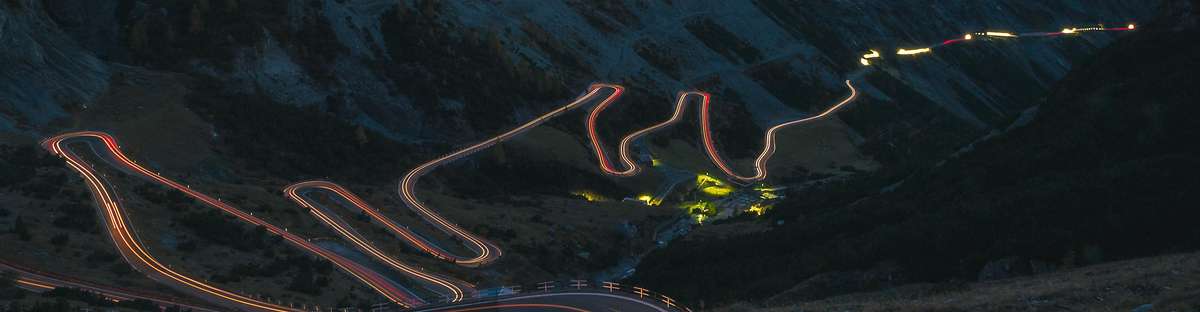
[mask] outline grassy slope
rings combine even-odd
[[[838,311],[1127,311],[1146,304],[1153,304],[1154,311],[1193,311],[1200,309],[1200,254],[1189,253],[1116,262],[1070,270],[1044,275],[970,284],[917,284],[884,291],[846,295],[813,301],[765,307],[742,303],[714,310],[729,312]]]

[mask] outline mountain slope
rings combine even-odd
[[[979,143],[971,150],[939,167],[911,176],[883,191],[853,183],[838,184],[797,192],[769,218],[782,223],[763,233],[720,239],[683,241],[651,256],[638,269],[637,282],[672,290],[692,301],[721,302],[735,298],[760,299],[792,287],[791,300],[811,300],[842,293],[881,288],[912,282],[987,279],[1169,252],[1200,249],[1200,230],[1193,225],[1198,216],[1191,194],[1200,187],[1200,154],[1194,145],[1200,134],[1192,119],[1198,112],[1194,73],[1200,69],[1200,44],[1188,39],[1198,36],[1193,15],[1160,21],[1122,39],[1070,73],[1044,97],[1038,115],[1029,123]]]
[[[1025,1],[963,2],[857,0],[826,3],[794,3],[783,1],[534,1],[466,2],[359,0],[286,1],[144,1],[14,0],[6,12],[29,20],[12,19],[4,32],[22,34],[21,23],[46,26],[26,31],[26,36],[57,38],[68,35],[78,42],[43,45],[70,55],[71,62],[37,63],[41,71],[104,73],[103,68],[80,70],[69,65],[94,59],[180,73],[220,82],[219,91],[264,97],[274,103],[307,107],[330,113],[402,142],[469,142],[546,109],[597,80],[625,83],[633,88],[622,105],[639,107],[645,116],[614,116],[604,135],[616,135],[667,113],[670,96],[680,89],[699,88],[716,93],[721,119],[714,122],[723,148],[735,159],[748,154],[762,129],[781,120],[809,114],[843,93],[840,76],[858,67],[856,56],[868,50],[931,44],[965,32],[992,29],[1039,31],[1099,22],[1123,24],[1147,16],[1155,3],[1129,0],[1030,2]],[[888,70],[901,81],[873,81],[863,87],[891,118],[860,111],[844,116],[847,130],[820,133],[860,153],[894,167],[924,162],[928,155],[941,155],[1012,119],[1073,63],[1111,40],[1102,35],[1076,40],[1045,40],[961,50]],[[93,103],[107,81],[104,75],[81,75],[82,84],[64,80],[38,89],[61,90],[82,89],[83,94],[43,103],[13,101],[4,115],[19,127],[41,128],[59,106]],[[917,98],[901,106],[894,102],[892,88]],[[828,171],[859,159],[840,160],[828,168],[810,165],[806,171]],[[925,132],[926,136],[905,136],[909,132]],[[17,83],[19,73],[4,76]]]

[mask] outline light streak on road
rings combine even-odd
[[[82,281],[49,273],[37,271],[0,260],[0,269],[18,273],[15,282],[19,287],[38,292],[48,291],[58,288],[70,288],[82,290],[94,293],[114,301],[121,301],[139,299],[153,302],[164,308],[179,307],[197,311],[217,311],[211,308],[202,306],[180,299],[172,298],[158,294],[149,294],[111,286],[100,285],[92,282]]]
[[[863,55],[861,59],[860,58],[860,63],[865,66],[867,66],[871,65],[870,59],[879,58],[881,57],[881,55],[878,51],[874,50],[870,50],[870,53]]]
[[[127,223],[126,211],[118,202],[116,195],[96,173],[89,164],[69,149],[64,142],[76,138],[93,138],[101,141],[112,159],[125,168],[164,185],[180,191],[212,207],[217,208],[252,225],[261,226],[269,232],[277,235],[296,246],[329,261],[397,304],[404,306],[421,305],[423,301],[399,289],[380,274],[341,256],[313,244],[306,239],[266,222],[205,194],[194,191],[184,185],[151,172],[124,155],[115,140],[106,133],[90,131],[68,133],[50,138],[41,143],[44,148],[61,157],[84,178],[98,205],[103,211],[109,234],[118,250],[127,262],[148,276],[161,282],[178,286],[230,306],[261,311],[295,311],[295,309],[261,301],[226,290],[176,271],[161,262],[146,250]]]
[[[1064,28],[1059,34],[1074,34],[1086,32],[1105,31],[1125,31],[1136,30],[1137,26],[1131,23],[1125,27],[1107,28],[1103,25],[1081,28]]]
[[[1048,37],[1079,34],[1085,32],[1102,31],[1106,32],[1119,31],[1130,31],[1138,29],[1136,23],[1130,23],[1125,27],[1107,28],[1102,24],[1097,26],[1089,27],[1068,27],[1056,32],[1047,32],[1015,33],[999,31],[993,31],[966,33],[962,37],[945,40],[938,44],[929,48],[911,49],[900,48],[896,54],[902,56],[909,56],[927,54],[933,52],[934,49],[969,41],[975,40],[981,37],[1004,38],[1035,37]],[[869,66],[875,64],[872,57],[867,56],[875,55],[876,51],[870,49],[870,52],[859,59],[859,63],[865,66]]]
[[[503,255],[500,248],[448,221],[421,202],[415,195],[415,186],[420,178],[440,166],[505,141],[589,101],[606,89],[612,91],[589,112],[587,123],[588,133],[601,168],[607,175],[634,176],[642,169],[630,154],[630,145],[642,137],[681,120],[690,97],[699,97],[701,130],[706,152],[711,160],[725,175],[743,182],[761,181],[767,177],[767,162],[776,151],[776,133],[784,128],[826,118],[857,98],[858,93],[850,80],[845,80],[850,92],[848,97],[817,115],[776,125],[767,130],[762,150],[754,160],[755,175],[740,176],[720,157],[711,131],[709,113],[711,94],[696,91],[680,93],[672,116],[666,120],[622,137],[617,151],[625,169],[617,169],[609,162],[596,130],[596,122],[600,113],[622,95],[624,87],[607,84],[593,84],[589,91],[572,102],[499,135],[420,165],[405,175],[398,186],[402,201],[425,220],[445,233],[463,240],[465,245],[478,254],[473,257],[455,256],[394,222],[350,192],[335,184],[323,181],[311,181],[294,184],[285,189],[287,196],[310,211],[319,220],[368,254],[411,277],[445,289],[452,301],[460,301],[473,286],[467,283],[423,272],[383,253],[339,218],[325,212],[301,193],[301,189],[312,188],[327,190],[343,198],[404,239],[409,244],[436,257],[466,266],[476,267],[491,263]],[[260,311],[297,311],[295,309],[237,294],[177,272],[161,263],[147,251],[127,222],[128,216],[114,192],[88,163],[68,148],[64,142],[76,138],[93,138],[103,143],[110,161],[132,173],[170,187],[252,225],[260,226],[298,247],[327,260],[397,304],[407,307],[422,305],[424,301],[401,289],[377,272],[311,243],[306,239],[264,221],[220,201],[148,170],[126,157],[112,137],[103,132],[86,131],[67,133],[44,140],[42,146],[60,157],[83,178],[103,214],[107,232],[125,261],[154,280],[188,290],[226,305]],[[930,53],[934,48],[975,39],[980,36],[1004,38],[1058,36],[1093,31],[1130,31],[1138,28],[1131,23],[1124,27],[1114,28],[1097,27],[1065,28],[1059,32],[1018,34],[994,31],[966,34],[960,39],[947,40],[938,46],[915,49],[898,49],[897,55],[917,55]],[[48,289],[58,286],[45,280],[22,277],[16,281],[21,287]],[[527,307],[558,308],[547,304],[492,304],[485,308]],[[879,51],[872,50],[860,58],[860,64],[872,66],[872,59],[883,58]],[[770,206],[754,206],[749,210],[760,214]],[[111,298],[141,298],[114,294],[110,293]],[[705,214],[697,215],[697,222],[704,222]],[[92,291],[105,292],[103,288],[91,287]],[[584,311],[576,308],[560,306],[572,311]]]
[[[308,199],[302,192],[309,189],[319,189],[331,192],[354,206],[372,219],[382,224],[393,233],[402,237],[405,242],[412,246],[441,259],[450,260],[455,257],[434,246],[408,229],[397,225],[395,221],[382,214],[359,197],[337,184],[326,181],[307,181],[285,186],[284,193],[287,197],[308,210],[328,227],[339,233],[342,237],[348,240],[365,253],[410,277],[446,290],[443,294],[452,302],[463,300],[465,291],[474,291],[464,282],[424,272],[382,252],[338,217],[326,213],[324,209],[318,208],[317,203]]]
[[[617,92],[614,96],[610,97],[593,107],[589,114],[587,121],[587,131],[600,166],[605,173],[612,175],[625,177],[634,176],[640,172],[641,168],[630,154],[630,145],[640,137],[673,124],[681,118],[683,113],[681,109],[686,103],[686,93],[681,93],[676,104],[676,109],[672,117],[667,120],[637,131],[623,138],[619,143],[618,150],[620,160],[626,169],[622,170],[615,169],[608,159],[596,129],[597,120],[600,114],[614,101],[618,98],[621,92]]]
[[[425,163],[408,172],[402,179],[397,188],[403,202],[426,221],[450,235],[458,237],[466,242],[479,255],[472,258],[455,260],[457,264],[473,267],[485,265],[499,258],[502,254],[501,249],[492,243],[478,237],[444,218],[429,208],[416,197],[415,190],[415,185],[421,177],[440,166],[507,140],[568,111],[575,109],[597,96],[604,89],[611,89],[612,93],[604,100],[605,104],[620,96],[623,88],[619,86],[603,84],[595,84],[590,87],[588,92],[571,102],[504,133]]]
[[[679,122],[683,118],[688,102],[688,98],[694,96],[701,97],[700,111],[701,131],[704,141],[706,151],[711,161],[728,176],[744,182],[758,181],[767,178],[766,164],[773,155],[776,149],[776,135],[779,130],[792,126],[824,118],[837,111],[845,105],[857,99],[857,92],[850,80],[844,82],[851,92],[850,96],[817,115],[787,122],[774,126],[768,129],[765,136],[763,149],[754,162],[755,176],[742,176],[735,173],[717,153],[709,121],[709,110],[711,95],[704,92],[693,91],[680,93],[677,98],[674,111],[671,117],[664,121],[634,132],[621,139],[618,149],[620,158],[626,169],[618,170],[613,167],[608,160],[597,133],[596,128],[596,120],[599,115],[611,102],[611,98],[594,107],[587,121],[587,127],[590,139],[601,169],[607,174],[624,177],[636,175],[642,169],[631,155],[630,147],[632,143],[643,136]]]
[[[510,304],[539,304],[547,302],[559,302],[565,307],[570,307],[565,311],[589,311],[585,307],[607,307],[606,311],[651,311],[658,312],[681,311],[690,311],[689,309],[676,305],[672,308],[663,306],[655,295],[662,296],[640,287],[630,287],[623,289],[620,284],[604,282],[607,290],[599,292],[591,291],[581,291],[530,293],[524,295],[479,302],[465,302],[444,306],[416,308],[410,312],[475,311],[479,310],[462,310],[469,308],[490,308]],[[587,302],[603,302],[595,305],[579,304]],[[565,309],[562,307],[546,307],[552,309]],[[525,311],[529,309],[513,309],[517,311]],[[542,303],[529,302],[537,299]],[[621,293],[611,293],[615,290]],[[631,295],[639,295],[635,298]],[[573,306],[565,306],[569,303]]]
[[[19,284],[30,286],[41,289],[50,290],[55,288],[57,287],[45,284],[42,284],[35,281],[23,279],[18,278],[14,281]]]
[[[931,52],[931,48],[908,49],[902,49],[904,48],[897,50],[897,55],[915,55],[920,54],[927,53]]]
[[[760,181],[767,177],[767,163],[774,154],[777,148],[776,139],[778,132],[789,127],[827,118],[858,98],[858,92],[849,79],[844,82],[850,92],[849,96],[818,114],[813,116],[790,121],[773,126],[766,131],[763,148],[755,159],[754,165],[755,175],[749,176],[742,176],[737,174],[724,162],[715,148],[715,144],[709,124],[709,107],[710,98],[706,92],[704,95],[701,111],[702,134],[706,150],[714,164],[728,176],[744,182]]]
[[[502,309],[518,309],[522,310],[533,309],[551,309],[564,311],[581,312],[591,312],[588,310],[569,306],[554,304],[500,304],[496,305],[489,305],[477,307],[466,308],[447,310],[449,312],[464,312],[489,310],[487,311]]]

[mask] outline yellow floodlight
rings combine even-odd
[[[653,198],[651,195],[645,194],[643,194],[636,197],[637,200],[643,202],[647,205],[651,205]]]

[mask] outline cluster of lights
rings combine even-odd
[[[728,195],[732,193],[733,189],[729,187],[721,186],[709,186],[699,189],[704,193],[711,196],[719,197],[723,197]]]
[[[662,204],[662,199],[655,197],[649,194],[641,194],[634,198],[638,201],[641,202],[647,206],[658,206]]]
[[[723,181],[707,174],[697,175],[696,184],[698,189],[705,194],[716,197],[723,197],[731,194],[734,190],[733,188]]]
[[[753,214],[756,216],[761,216],[773,207],[773,205],[768,205],[759,203],[755,203],[750,206],[746,211],[748,213]]]

